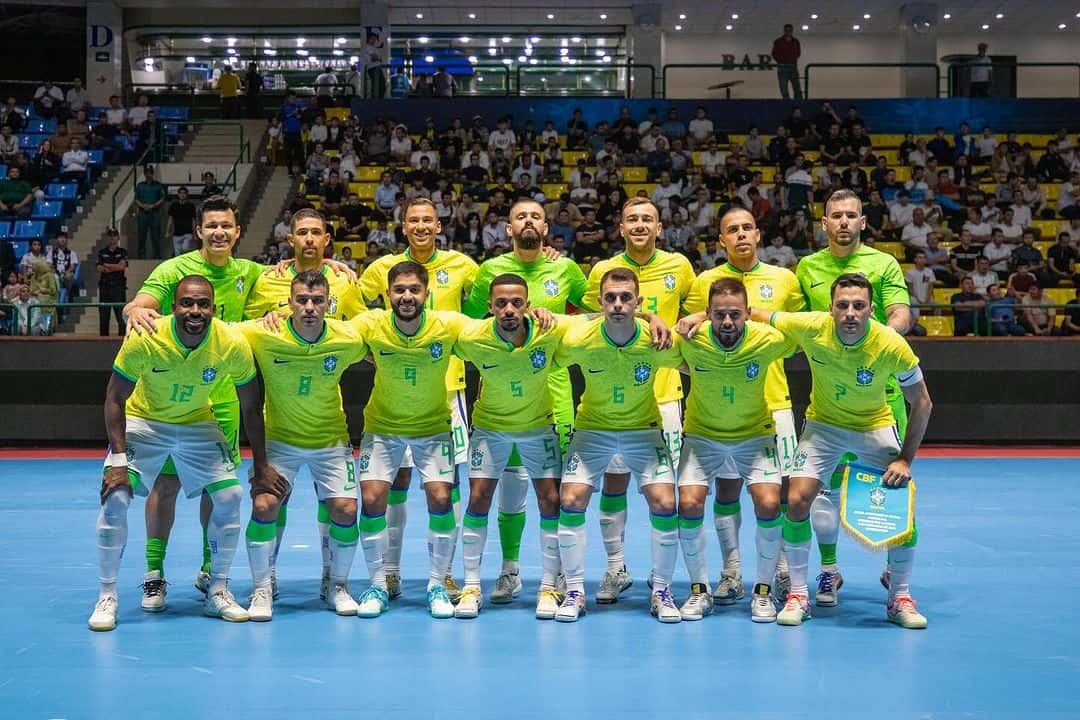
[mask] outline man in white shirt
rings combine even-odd
[[[1038,181],[1037,177],[1032,176],[1027,179],[1022,189],[1023,196],[1032,213],[1037,215],[1046,205],[1046,196]]]
[[[703,169],[705,176],[715,176],[721,173],[724,169],[726,158],[726,153],[720,152],[715,139],[710,139],[707,144],[707,150],[701,154],[698,166]]]
[[[420,169],[421,163],[421,158],[426,157],[429,162],[429,168],[433,170],[437,170],[439,162],[439,156],[437,152],[432,149],[430,141],[426,138],[421,138],[418,150],[413,151],[410,157],[410,163],[413,168]]]
[[[658,114],[656,108],[649,108],[647,112],[647,119],[639,124],[637,129],[639,136],[644,137],[651,133],[653,127],[659,125],[658,120],[657,122]]]
[[[328,65],[323,68],[323,72],[318,75],[315,80],[315,89],[318,100],[319,107],[329,107],[334,103],[332,99],[337,85],[339,81],[331,66]]]
[[[737,195],[742,201],[744,208],[749,209],[753,206],[753,201],[749,193],[752,188],[757,189],[760,195],[764,197],[766,190],[762,187],[763,175],[760,171],[755,171],[749,183],[747,183],[738,188]]]
[[[511,172],[511,180],[516,186],[521,175],[528,175],[530,179],[530,185],[536,183],[542,173],[542,168],[535,161],[531,153],[521,155],[520,164]]]
[[[698,106],[695,111],[695,117],[688,123],[688,149],[693,150],[705,147],[713,136],[714,132],[714,124],[706,115],[706,109],[702,106]]]
[[[37,88],[33,97],[33,102],[35,110],[38,116],[45,119],[50,119],[56,116],[58,112],[62,107],[64,102],[64,93],[60,88],[54,85],[49,80],[45,80],[42,85]]]
[[[570,193],[570,199],[572,203],[578,207],[579,211],[583,214],[589,209],[595,210],[598,202],[598,195],[596,190],[592,183],[592,176],[588,173],[583,173],[580,178],[580,186],[573,189]]]
[[[797,263],[797,259],[792,248],[784,244],[784,237],[777,235],[770,239],[770,245],[762,250],[759,257],[767,263],[787,269],[793,269]]]
[[[127,114],[127,120],[131,127],[138,128],[147,120],[149,113],[152,109],[149,104],[149,99],[147,95],[142,94],[138,96],[136,105],[129,110]]]
[[[992,61],[987,54],[988,47],[987,43],[979,43],[977,47],[978,55],[970,61],[969,77],[970,97],[989,97],[992,72]]]
[[[1031,226],[1033,219],[1031,210],[1024,198],[1022,191],[1018,190],[1012,193],[1011,205],[1004,215],[1006,218],[1011,211],[1012,215],[1012,222],[1021,229],[1025,229]]]
[[[1001,222],[993,227],[992,233],[1001,232],[1008,242],[1019,241],[1025,228],[1014,221],[1014,208],[1008,207],[1002,214]]]
[[[642,155],[656,151],[657,142],[663,138],[661,125],[657,124],[653,124],[650,128],[649,132],[642,137],[639,146],[640,151]]]
[[[653,188],[651,200],[655,206],[659,208],[666,207],[668,203],[667,199],[672,196],[682,194],[682,188],[681,183],[672,182],[671,176],[669,172],[663,171],[660,177],[660,183]]]
[[[902,228],[901,241],[905,248],[906,257],[913,258],[916,251],[927,249],[927,235],[934,230],[925,220],[925,213],[921,207],[915,207],[913,211],[912,222]]]
[[[127,110],[121,105],[119,96],[114,95],[109,97],[109,106],[105,112],[105,119],[107,124],[118,131],[122,131],[125,127],[127,119]]]
[[[723,249],[718,247],[718,241],[711,237],[706,242],[705,251],[701,253],[702,265],[704,269],[710,269],[717,266],[726,260],[726,255]]]
[[[502,149],[506,157],[509,158],[513,156],[513,150],[517,143],[516,135],[510,127],[509,119],[505,117],[498,119],[496,130],[490,133],[488,139],[488,148],[492,153],[497,149]]]
[[[910,204],[910,194],[905,190],[900,190],[896,196],[896,201],[891,204],[889,211],[890,221],[893,227],[901,229],[908,225],[912,222],[915,207]]]
[[[925,191],[930,189],[926,179],[926,171],[924,167],[918,166],[913,168],[912,174],[912,178],[905,183],[904,188],[910,193],[918,191]]]
[[[11,126],[5,125],[0,129],[0,162],[11,164],[20,153],[20,146],[18,136],[13,132]]]
[[[681,212],[673,213],[671,224],[664,224],[661,234],[665,239],[669,248],[674,251],[680,251],[684,249],[693,242],[695,235],[692,229],[686,226],[684,217]]]
[[[80,78],[75,78],[73,82],[73,87],[67,91],[65,98],[65,102],[72,117],[78,110],[83,109],[90,104],[89,96]]]
[[[705,188],[701,188],[696,193],[695,200],[689,203],[687,207],[691,222],[691,227],[696,231],[712,227],[716,217],[715,207],[709,202],[709,191]]]
[[[275,242],[280,242],[287,239],[291,233],[291,212],[286,208],[282,214],[282,219],[273,227],[273,237]]]
[[[998,143],[989,126],[985,126],[982,130],[982,134],[975,140],[975,146],[978,158],[983,161],[988,161],[993,155]]]
[[[1080,196],[1080,171],[1072,171],[1070,174],[1070,179],[1060,186],[1057,200],[1058,212],[1062,217],[1069,217],[1075,210],[1069,210],[1078,204],[1078,196]]]
[[[998,273],[1002,273],[1007,274],[1009,271],[1008,264],[1011,258],[1015,246],[1005,242],[1005,238],[1003,232],[992,232],[992,241],[984,246],[983,254],[988,260],[990,269]]]
[[[976,270],[967,276],[972,279],[975,287],[974,292],[987,296],[989,287],[1000,283],[1000,279],[997,273],[990,269],[990,263],[988,258],[984,255],[980,255],[976,260]]]
[[[497,247],[508,249],[510,244],[507,229],[507,223],[499,218],[497,214],[492,210],[487,213],[486,221],[482,231],[482,240],[485,251],[490,254],[493,249]]]
[[[914,266],[905,272],[905,280],[909,290],[911,305],[910,310],[913,324],[918,320],[920,313],[919,305],[930,305],[934,304],[932,292],[936,278],[935,274],[927,263],[927,257],[925,251],[919,250],[914,255]]]
[[[968,216],[967,221],[963,224],[962,229],[969,231],[975,244],[986,244],[991,239],[992,228],[990,224],[982,219],[979,209],[975,208],[968,208]]]
[[[760,161],[765,159],[767,150],[765,145],[759,136],[759,132],[757,126],[751,126],[747,137],[744,141],[741,147],[742,154],[746,155],[752,162]]]

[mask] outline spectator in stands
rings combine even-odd
[[[44,247],[44,243],[41,239],[35,238],[30,241],[28,252],[23,255],[19,264],[19,272],[24,278],[28,278],[32,273],[33,264],[39,260],[47,262]]]
[[[977,47],[977,55],[969,61],[969,96],[974,97],[989,97],[992,74],[992,60],[987,54],[988,47],[986,43],[979,43]]]
[[[784,238],[781,236],[772,236],[769,241],[769,245],[761,251],[761,259],[767,263],[788,269],[793,269],[797,263],[797,259],[792,249],[784,244]]]
[[[606,239],[605,228],[596,221],[596,212],[592,209],[588,209],[583,212],[583,223],[576,228],[572,249],[572,254],[575,260],[580,263],[588,263],[593,260],[605,257],[605,249],[603,245]]]
[[[196,214],[196,205],[189,200],[189,192],[186,187],[182,186],[177,189],[176,199],[170,205],[167,212],[167,220],[166,235],[171,238],[174,257],[190,251],[194,249],[194,225]]]
[[[125,326],[122,308],[126,300],[126,278],[125,273],[128,266],[127,250],[119,246],[119,233],[111,228],[106,231],[106,247],[99,250],[97,257],[97,265],[99,292],[98,302],[103,303],[117,303],[112,307],[104,306],[99,308],[99,332],[102,337],[109,336],[110,310],[115,316],[118,328],[118,335],[125,336]]]
[[[262,75],[259,71],[257,63],[253,61],[248,64],[246,72],[243,79],[243,88],[245,97],[246,115],[249,118],[259,118],[263,116],[261,101],[264,80]]]
[[[144,169],[144,180],[135,185],[135,202],[138,209],[137,217],[138,223],[138,249],[139,257],[145,259],[150,258],[157,259],[161,258],[162,207],[168,195],[164,187],[155,177],[154,168],[148,165]],[[151,255],[147,254],[149,241]]]
[[[900,190],[896,195],[896,201],[891,204],[889,212],[890,224],[894,230],[897,238],[902,234],[903,228],[912,222],[916,207],[910,203],[910,193],[906,190]]]
[[[52,268],[46,260],[38,258],[31,265],[31,276],[29,284],[30,295],[35,299],[40,307],[31,323],[37,328],[35,334],[44,335],[51,335],[55,330],[56,318],[59,301],[59,283],[56,275]]]
[[[294,92],[288,91],[279,113],[282,123],[282,139],[285,155],[285,162],[289,170],[289,176],[292,177],[304,163],[304,151],[301,136],[303,105]]]
[[[1056,243],[1047,250],[1047,264],[1044,281],[1045,287],[1052,288],[1071,280],[1076,286],[1080,287],[1080,275],[1076,271],[1077,250],[1072,246],[1070,235],[1066,233],[1059,233]]]
[[[717,239],[711,236],[706,236],[704,241],[705,249],[699,253],[699,261],[703,269],[710,269],[716,267],[726,261],[726,255],[723,248],[719,247]],[[702,235],[699,232],[696,237],[701,239]]]
[[[685,140],[687,133],[687,126],[679,117],[677,107],[669,107],[666,120],[662,123],[661,127],[663,135],[667,138],[669,144],[676,139]]]
[[[144,94],[140,94],[137,99],[136,104],[128,111],[127,118],[128,123],[131,128],[136,129],[140,127],[146,120],[151,110],[148,96]]]
[[[367,224],[373,215],[371,209],[361,202],[357,193],[349,192],[347,202],[341,212],[342,222],[337,231],[336,240],[343,241],[350,239],[366,240],[368,236],[368,229]]]
[[[1036,276],[1040,284],[1049,286],[1050,279],[1046,273],[1046,263],[1041,251],[1034,245],[1036,233],[1032,230],[1027,230],[1022,235],[1022,243],[1014,251],[1012,257],[1012,265],[1018,268],[1021,263],[1025,264],[1030,272]]]
[[[957,281],[955,277],[950,271],[950,259],[949,252],[940,245],[940,236],[935,232],[930,232],[927,237],[927,246],[924,252],[926,256],[928,265],[938,280],[948,286],[957,287]]]
[[[975,244],[972,234],[966,227],[960,232],[960,244],[953,249],[950,255],[951,271],[957,279],[962,279],[974,271],[976,259],[982,254],[982,244]]]
[[[47,248],[45,259],[59,280],[61,288],[65,291],[63,302],[71,303],[73,298],[78,296],[78,272],[79,262],[77,254],[69,248],[67,231],[60,231],[57,235],[53,244]]]
[[[1046,207],[1046,195],[1039,183],[1038,178],[1032,176],[1027,178],[1022,189],[1023,196],[1033,215],[1043,217],[1043,211]],[[1051,209],[1050,213],[1052,217],[1053,212]]]
[[[783,34],[774,40],[771,55],[777,64],[777,74],[781,97],[786,100],[793,95],[796,100],[802,99],[802,92],[798,70],[798,61],[801,54],[801,45],[799,41],[793,34],[793,25],[785,24],[783,28]]]
[[[1065,218],[1080,217],[1080,205],[1078,205],[1078,199],[1080,199],[1080,170],[1074,170],[1070,172],[1069,180],[1063,183],[1059,188],[1057,202],[1058,214]]]
[[[905,279],[911,299],[911,315],[913,324],[917,322],[921,311],[920,306],[927,306],[936,305],[933,296],[933,288],[937,278],[934,272],[928,265],[926,251],[920,249],[913,255],[914,265],[905,272]]]
[[[954,153],[953,149],[945,135],[945,130],[942,126],[935,127],[935,135],[927,144],[927,149],[934,158],[942,165],[952,165],[954,158]]]
[[[1075,296],[1065,307],[1063,323],[1061,327],[1061,334],[1067,336],[1073,336],[1080,335],[1080,287],[1079,285]]]
[[[367,242],[368,246],[368,256],[371,256],[372,249],[387,249],[391,247],[394,241],[394,235],[388,228],[388,220],[384,217],[379,217],[376,221],[376,228],[369,233]]]
[[[1068,165],[1058,150],[1056,142],[1051,141],[1047,143],[1045,152],[1038,162],[1035,170],[1039,182],[1049,183],[1066,181],[1070,176]]]
[[[848,162],[848,166],[841,175],[841,181],[843,186],[857,194],[860,198],[864,200],[868,198],[869,186],[869,181],[866,172],[859,167],[858,160],[855,156],[851,156]]]
[[[804,161],[801,166],[796,166],[795,170],[787,176],[786,181],[787,192],[786,197],[786,208],[792,211],[809,207],[813,181],[810,171],[812,166],[811,161]]]
[[[41,313],[37,311],[38,302],[37,298],[33,297],[28,284],[19,284],[16,299],[11,303],[14,308],[14,316],[12,320],[11,331],[13,335],[36,335],[43,334],[41,322],[43,318]]]
[[[59,177],[62,167],[61,156],[53,150],[53,144],[49,138],[40,143],[30,167],[30,181],[33,186],[39,188],[44,188]]]
[[[1024,307],[1021,322],[1029,332],[1038,336],[1050,336],[1060,334],[1055,325],[1056,313],[1053,301],[1045,295],[1039,284],[1031,287],[1029,292],[1023,303]]]
[[[85,147],[91,130],[87,117],[87,110],[80,109],[74,113],[74,117],[69,117],[64,125],[66,127],[67,133],[71,138],[79,138]],[[68,147],[66,142],[62,145],[57,145],[58,150],[59,149]]]
[[[979,214],[982,221],[992,226],[1000,223],[1001,217],[1001,211],[997,204],[994,194],[987,193],[983,198],[983,204],[979,209]]]
[[[662,227],[661,234],[670,250],[677,252],[684,252],[692,243],[694,236],[693,230],[686,225],[685,216],[681,212],[673,214],[670,223],[665,222]]]
[[[900,236],[900,240],[905,249],[905,257],[908,262],[912,261],[916,252],[925,250],[927,246],[927,235],[935,229],[926,221],[924,209],[920,206],[916,206],[913,211],[911,222],[903,227]]]
[[[0,162],[5,163],[12,163],[20,152],[20,145],[18,136],[13,131],[11,125],[5,125],[0,128]]]
[[[1004,232],[999,230],[991,233],[991,242],[984,247],[983,254],[989,261],[989,268],[1001,277],[1008,274],[1010,261],[1015,247],[1007,242]]]
[[[1036,286],[1038,283],[1036,276],[1030,271],[1027,262],[1022,261],[1017,264],[1016,269],[1009,277],[1007,283],[1007,289],[1014,293],[1018,298],[1025,299],[1032,287]]]
[[[973,242],[981,245],[990,241],[992,230],[990,223],[983,220],[979,208],[969,207],[967,210],[967,219],[962,227],[962,231],[967,231],[971,237]]]
[[[987,288],[992,285],[999,285],[1000,279],[996,272],[990,269],[989,259],[985,255],[981,255],[976,258],[976,264],[975,269],[969,276],[972,280],[976,292],[984,295],[988,295]]]
[[[950,301],[953,309],[954,321],[954,336],[965,336],[973,334],[981,334],[980,329],[983,324],[983,311],[987,302],[986,297],[975,292],[973,282],[970,277],[966,277],[961,281],[960,292],[952,295]]]
[[[26,125],[26,117],[24,113],[18,106],[14,97],[8,97],[5,105],[0,111],[0,126],[7,126],[11,128],[12,133],[18,134]]]
[[[990,322],[990,335],[995,336],[1022,336],[1027,334],[1026,328],[1017,321],[1017,312],[1015,308],[1017,301],[1016,297],[1009,293],[1003,293],[999,284],[993,284],[988,287],[987,292],[988,301],[985,309]]]
[[[592,175],[585,173],[580,176],[580,185],[570,191],[570,200],[578,209],[583,216],[588,209],[595,210],[598,203],[598,195],[597,191],[592,184]]]
[[[590,156],[594,158],[604,147],[605,143],[609,138],[609,132],[607,123],[602,121],[597,124],[593,133],[588,136],[586,143]]]
[[[588,134],[588,126],[583,117],[582,111],[578,108],[573,111],[571,119],[567,122],[567,148],[573,150],[579,150],[585,147]]]
[[[46,79],[36,90],[33,97],[33,107],[38,118],[48,119],[61,118],[65,115],[64,100],[64,94],[62,90],[53,84],[50,80]]]
[[[317,192],[322,180],[323,174],[330,166],[330,158],[326,155],[324,147],[321,143],[315,145],[313,153],[307,157],[305,173],[307,188],[313,194]]]
[[[489,210],[486,216],[486,221],[482,230],[482,246],[487,256],[497,255],[509,248],[510,243],[507,231],[507,222],[495,210]]]
[[[716,213],[715,208],[710,201],[709,191],[705,188],[700,188],[695,195],[695,199],[687,205],[687,210],[691,228],[697,233],[712,228],[716,221]]]
[[[973,159],[977,157],[977,150],[975,142],[976,138],[971,134],[968,122],[961,122],[957,131],[953,136],[955,157],[954,161],[960,157],[965,156]]]
[[[0,181],[0,216],[14,216],[18,218],[26,218],[30,215],[33,199],[33,189],[30,183],[23,179],[20,167],[14,164],[8,167],[8,177]]]
[[[688,123],[687,146],[690,150],[697,150],[703,148],[708,144],[709,140],[714,138],[714,134],[715,128],[712,120],[707,117],[706,109],[699,105],[695,110],[695,117]]]
[[[231,65],[225,64],[218,80],[218,89],[223,119],[240,118],[238,94],[242,84],[242,80],[233,70]]]

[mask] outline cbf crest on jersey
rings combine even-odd
[[[208,384],[213,382],[216,378],[217,374],[216,368],[212,367],[205,367],[202,372],[202,380],[204,384]]]
[[[445,285],[449,283],[449,273],[445,270],[438,270],[436,273],[436,280],[439,285]]]
[[[547,358],[545,350],[541,349],[535,349],[530,354],[530,360],[534,369],[539,370],[545,367]]]
[[[557,297],[559,294],[559,283],[555,280],[546,280],[543,285],[546,295],[550,297]]]
[[[635,384],[640,385],[646,384],[649,380],[651,375],[652,366],[647,363],[642,362],[637,364],[634,369],[634,378]]]
[[[237,294],[243,295],[245,290],[245,279],[242,275],[236,279],[235,288]]]
[[[766,300],[774,297],[774,293],[773,287],[769,284],[762,284],[759,289],[759,293],[761,298]]]
[[[332,373],[336,369],[338,362],[336,356],[329,356],[324,359],[324,371],[328,373]]]
[[[873,383],[874,374],[872,370],[866,367],[859,367],[856,372],[856,381],[859,386],[867,386]]]
[[[670,291],[676,289],[676,279],[675,275],[671,274],[665,274],[663,278],[665,288]]]
[[[334,296],[329,297],[328,309],[328,313],[332,315],[337,313],[338,305],[338,299]]]
[[[746,375],[748,380],[753,380],[757,378],[760,372],[760,364],[756,361],[751,361],[746,367]]]
[[[430,347],[430,354],[433,360],[439,360],[443,355],[443,344],[439,341],[433,343]]]

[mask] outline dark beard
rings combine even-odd
[[[521,237],[515,238],[515,243],[518,248],[526,250],[531,250],[539,248],[541,244],[541,239],[539,234],[534,231],[527,231],[527,233],[522,233]]]

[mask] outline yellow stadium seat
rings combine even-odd
[[[1055,304],[1060,305],[1071,303],[1076,296],[1076,288],[1051,288],[1044,290],[1044,295]]]
[[[572,168],[575,168],[579,159],[588,159],[589,155],[588,151],[578,150],[568,150],[563,153],[563,164]]]
[[[1042,237],[1048,239],[1052,238],[1056,239],[1057,233],[1060,226],[1059,221],[1053,220],[1034,220],[1031,225],[1033,228],[1037,229]]]
[[[377,166],[363,166],[357,168],[357,173],[354,179],[358,182],[378,182],[382,174],[386,169],[385,167]]]
[[[1048,201],[1056,201],[1059,195],[1060,185],[1055,183],[1050,184],[1041,184],[1040,186],[1044,193]]]
[[[1017,134],[1017,142],[1022,145],[1025,143],[1030,143],[1034,149],[1044,148],[1049,141],[1055,137],[1053,134]]]
[[[952,295],[956,294],[961,291],[957,288],[935,288],[932,290],[933,296],[933,300],[938,303],[947,305],[950,304]]]
[[[570,178],[573,172],[577,171],[576,163],[572,165],[565,164],[565,154],[564,152],[564,164],[561,169],[562,176],[565,181],[569,181]],[[588,167],[587,170],[590,174],[595,174],[596,168],[594,167]]]
[[[919,324],[925,328],[928,336],[936,337],[953,336],[953,318],[950,316],[934,316],[922,315],[919,319]]]
[[[871,134],[871,140],[875,148],[898,148],[903,143],[904,135],[900,134]]]
[[[883,150],[875,147],[874,154],[880,157],[885,157],[888,165],[892,166],[899,164],[899,151],[897,150],[887,149]]]
[[[654,184],[650,183],[626,183],[624,187],[629,197],[633,197],[636,196],[639,190],[645,190],[647,195],[651,196]]]
[[[352,241],[348,240],[340,242],[333,242],[334,252],[340,257],[342,253],[343,249],[347,247],[351,249],[352,257],[355,260],[361,260],[366,258],[366,242],[359,240]]]
[[[770,184],[774,182],[777,172],[777,167],[770,165],[753,165],[748,168],[753,172],[761,172],[763,181]]]
[[[354,182],[349,184],[349,192],[356,192],[361,200],[373,200],[375,191],[379,183],[369,182]]]
[[[896,179],[900,182],[905,182],[911,179],[911,166],[897,166],[894,168],[896,175]]]
[[[350,113],[350,108],[326,108],[324,112],[328,124],[332,118],[336,117],[343,122],[345,122],[349,119]]]
[[[1042,241],[1038,241],[1034,243],[1034,246],[1046,257],[1047,252],[1053,244],[1056,244],[1052,241],[1044,240]],[[1049,236],[1053,238],[1053,235]]]
[[[819,218],[823,217],[824,213],[824,203],[816,202],[812,204],[812,212],[814,218]]]
[[[879,242],[874,245],[874,248],[882,252],[890,254],[898,260],[904,260],[905,257],[903,245],[898,242]]]
[[[541,190],[545,196],[549,201],[558,199],[561,194],[569,192],[568,184],[562,183],[545,183],[540,185]]]
[[[646,181],[647,177],[647,169],[642,166],[627,166],[622,169],[623,181],[627,183],[642,183]]]

